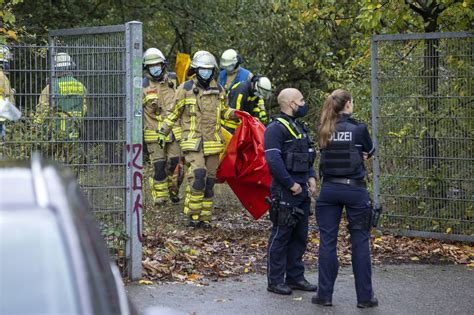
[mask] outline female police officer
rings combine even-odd
[[[321,190],[316,203],[316,217],[320,232],[318,292],[312,299],[312,303],[328,306],[332,306],[332,297],[334,285],[338,271],[338,261],[336,249],[338,231],[343,207],[345,206],[352,246],[352,262],[357,298],[357,307],[361,308],[378,306],[378,302],[373,293],[371,277],[371,261],[369,243],[370,220],[372,215],[371,204],[365,182],[366,171],[363,162],[374,153],[373,144],[366,126],[349,117],[353,111],[353,103],[351,95],[346,91],[338,89],[329,95],[324,104],[321,116],[319,132],[319,142],[321,150],[320,171],[322,178]]]

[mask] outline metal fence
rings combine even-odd
[[[377,152],[373,165],[375,203],[383,205],[385,212],[384,228],[406,235],[474,242],[474,98],[473,94],[474,84],[474,42],[472,33],[456,33],[439,33],[374,36],[372,42],[372,123]]]
[[[16,89],[15,98],[17,107],[21,110],[23,116],[19,122],[7,124],[7,132],[2,154],[11,158],[29,158],[34,151],[39,151],[43,156],[63,163],[73,171],[91,204],[111,254],[127,274],[134,278],[141,277],[141,249],[140,238],[141,210],[140,206],[141,190],[141,131],[141,107],[141,22],[131,22],[124,25],[50,31],[48,46],[18,45],[12,47],[13,57],[9,74],[12,87]]]

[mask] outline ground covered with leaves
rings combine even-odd
[[[155,282],[188,281],[204,285],[210,281],[216,281],[220,279],[247,273],[266,273],[266,251],[271,225],[266,216],[257,221],[243,208],[226,185],[217,185],[213,227],[209,230],[191,228],[186,226],[187,221],[182,212],[182,202],[176,205],[167,205],[160,207],[153,207],[150,201],[145,203],[144,221],[145,231],[143,248],[144,256],[143,264],[144,272],[143,283]],[[465,264],[467,268],[474,267],[474,247],[463,243],[444,242],[435,240],[385,235],[377,231],[373,231],[371,241],[373,264],[427,263],[434,264]],[[310,232],[307,251],[304,258],[307,268],[315,268],[317,264],[317,256],[319,244],[319,237],[314,215],[310,219]],[[344,223],[342,223],[338,243],[338,255],[341,265],[351,265],[351,251],[349,235]]]

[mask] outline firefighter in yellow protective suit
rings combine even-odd
[[[52,145],[48,153],[58,159],[68,163],[84,163],[79,160],[84,158],[85,153],[80,142],[81,133],[85,131],[85,123],[84,118],[87,112],[87,101],[86,96],[87,92],[85,86],[72,76],[72,71],[76,66],[70,55],[64,52],[60,52],[53,56],[54,68],[52,83],[47,85],[41,93],[36,109],[34,121],[45,134],[42,135],[43,140],[51,141]]]
[[[14,95],[14,91],[11,87],[10,82],[7,76],[9,69],[9,62],[11,59],[11,54],[9,49],[6,45],[1,45],[0,48],[0,98],[8,101],[14,105],[15,103]],[[5,130],[4,123],[6,119],[0,116],[0,144],[3,143],[5,136]]]
[[[233,110],[226,106],[226,98],[224,90],[215,80],[217,65],[215,58],[212,54],[206,51],[197,51],[193,57],[190,71],[196,74],[194,78],[183,83],[176,91],[174,106],[170,109],[167,117],[159,132],[159,143],[164,144],[167,136],[170,132],[173,125],[180,119],[180,126],[182,130],[182,139],[180,143],[188,169],[188,184],[184,206],[184,212],[189,218],[189,225],[193,227],[210,228],[212,214],[215,177],[219,163],[219,155],[224,149],[224,143],[221,131],[221,118],[238,120]]]
[[[179,192],[178,181],[173,179],[173,175],[180,158],[180,149],[179,145],[180,135],[180,128],[176,126],[166,139],[165,144],[162,149],[158,143],[158,135],[157,131],[161,128],[168,108],[172,107],[174,103],[174,97],[176,86],[176,73],[166,71],[167,62],[165,57],[161,51],[156,48],[150,48],[144,53],[143,60],[144,73],[143,86],[143,110],[144,132],[144,143],[146,144],[154,170],[153,177],[149,178],[153,201],[156,206],[165,203],[169,198],[173,202],[179,202]]]

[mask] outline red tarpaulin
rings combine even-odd
[[[237,115],[241,119],[242,123],[236,130],[227,147],[226,152],[220,164],[217,174],[218,181],[226,181],[244,206],[252,215],[257,220],[268,210],[269,206],[265,201],[265,197],[270,196],[270,190],[271,178],[265,158],[264,151],[264,133],[265,129],[264,125],[249,114],[245,112],[237,111]]]

